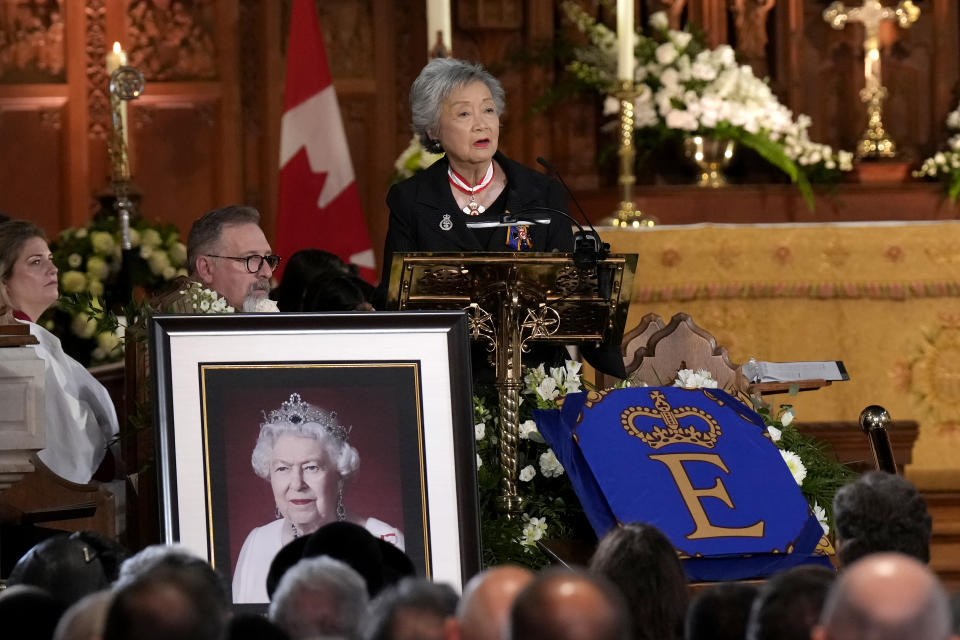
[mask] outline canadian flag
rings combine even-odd
[[[346,137],[326,58],[322,35],[313,0],[294,0],[291,12],[287,56],[284,115],[281,126],[279,198],[275,251],[285,258],[303,248],[316,248],[326,250],[359,267],[361,275],[371,283],[376,283],[375,261],[360,201]]]

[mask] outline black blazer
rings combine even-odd
[[[412,251],[435,252],[510,251],[506,244],[507,227],[495,229],[488,246],[483,246],[471,230],[466,227],[466,217],[457,205],[449,185],[447,171],[449,165],[446,158],[441,158],[431,166],[408,179],[391,187],[386,200],[390,210],[389,225],[384,247],[382,275],[378,291],[381,304],[388,286],[393,253]],[[548,207],[567,212],[566,196],[559,181],[511,160],[498,151],[494,157],[506,174],[507,210],[518,213],[534,207]],[[573,249],[573,237],[570,220],[555,213],[549,225],[530,227],[529,232],[534,251],[541,252],[560,251],[570,253]],[[448,231],[443,230],[440,225],[446,213],[454,226]]]

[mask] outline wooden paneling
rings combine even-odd
[[[0,140],[4,153],[0,160],[0,207],[41,221],[51,232],[88,221],[94,194],[108,185],[106,144],[109,122],[104,56],[110,43],[119,39],[148,76],[144,96],[131,106],[131,150],[135,181],[144,189],[143,212],[176,222],[184,232],[192,220],[211,207],[239,201],[261,208],[268,237],[275,233],[278,143],[283,100],[286,30],[291,0],[196,0],[179,4],[147,0],[92,0],[36,4],[25,0],[5,0],[0,11],[0,37],[10,40],[13,7],[46,12],[26,30],[53,32],[40,49],[20,46],[17,61],[0,46]],[[584,94],[566,99],[545,113],[532,113],[531,106],[563,76],[560,63],[520,64],[518,54],[543,51],[561,33],[576,39],[556,0],[465,0],[453,2],[454,54],[486,64],[505,84],[508,104],[501,141],[504,152],[533,167],[537,156],[548,157],[587,204],[592,217],[605,217],[617,203],[616,162],[600,160],[615,147],[614,131],[604,128],[600,96]],[[410,142],[408,88],[426,60],[425,6],[422,0],[316,0],[372,243],[379,254],[388,223],[384,200],[395,157]],[[821,20],[824,0],[636,0],[638,22],[646,22],[653,11],[667,9],[678,26],[688,20],[705,29],[709,42],[737,44],[748,63],[767,63],[774,90],[793,111],[812,115],[814,139],[851,149],[863,128],[861,28],[855,24],[836,32]],[[681,162],[667,152],[641,174],[638,198],[665,222],[911,219],[956,217],[956,208],[941,203],[935,186],[841,186],[838,196],[819,197],[813,214],[783,184],[767,184],[775,173],[747,168],[737,178],[748,185],[714,193],[645,184],[684,180]],[[884,121],[904,150],[916,156],[929,154],[947,139],[943,121],[960,97],[960,11],[955,0],[923,0],[921,20],[909,30],[890,29],[883,67],[890,90]],[[614,13],[595,0],[582,0],[583,7],[611,23]],[[60,129],[53,128],[49,112],[56,104]]]
[[[221,204],[225,189],[220,169],[223,158],[218,144],[222,134],[221,103],[213,97],[203,101],[194,95],[180,101],[167,96],[159,98],[145,96],[129,112],[138,145],[131,144],[135,180],[146,195],[141,206],[141,214],[147,218],[173,222],[185,230],[199,214]],[[164,144],[158,144],[173,130],[180,134]]]
[[[63,226],[60,213],[64,194],[64,123],[66,115],[66,99],[61,97],[40,96],[33,98],[0,98],[0,137],[6,149],[26,149],[27,153],[0,153],[0,173],[3,177],[3,187],[0,191],[0,210],[12,216],[31,219],[53,235]]]

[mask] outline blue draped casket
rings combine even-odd
[[[802,563],[830,564],[816,549],[824,531],[813,514],[775,444],[770,440],[761,417],[733,396],[716,389],[689,390],[671,387],[645,387],[569,394],[560,410],[534,412],[538,427],[568,473],[592,527],[600,538],[616,524],[638,521],[652,524],[665,533],[678,551],[691,580],[726,580],[759,577]]]

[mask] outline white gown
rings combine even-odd
[[[283,517],[265,525],[255,528],[249,533],[242,546],[233,578],[232,589],[234,603],[269,603],[266,587],[267,575],[273,559],[283,546],[282,537],[283,527],[286,521]],[[404,550],[404,536],[399,530],[375,518],[368,518],[363,526],[374,536],[392,543],[400,549]]]
[[[38,324],[28,322],[30,332],[40,343],[34,347],[37,354],[45,363],[46,447],[37,453],[41,461],[52,471],[64,479],[81,484],[88,483],[104,457],[108,443],[118,432],[118,421],[115,408],[106,388],[89,373],[81,364],[65,353],[58,338]]]

